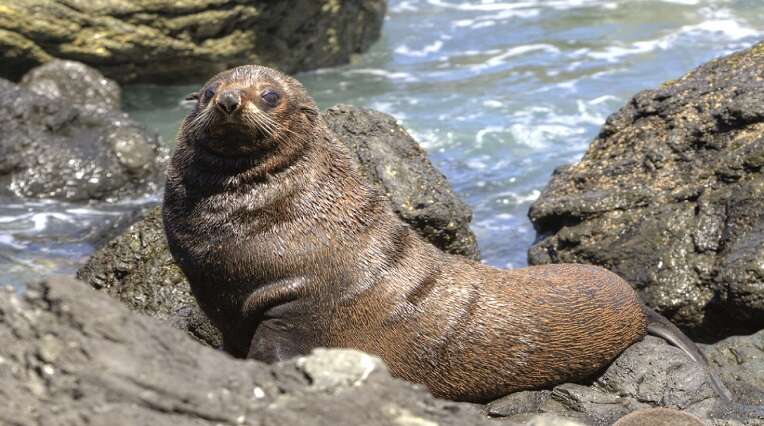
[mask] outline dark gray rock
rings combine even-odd
[[[154,192],[158,188],[167,154],[160,144],[157,136],[148,134],[125,114],[114,109],[119,99],[119,90],[96,71],[83,66],[59,62],[31,72],[24,80],[28,88],[0,79],[0,195],[30,198],[51,198],[70,201],[81,201],[95,199],[114,199]]]
[[[0,423],[14,425],[211,425],[353,425],[357,424],[411,426],[454,425],[552,425],[557,426],[604,425],[638,409],[657,406],[667,407],[694,415],[711,425],[764,425],[764,414],[743,416],[718,410],[717,399],[709,398],[711,389],[698,368],[675,348],[656,338],[649,338],[624,352],[592,385],[562,384],[549,391],[521,392],[497,401],[481,409],[494,419],[488,419],[477,405],[434,399],[423,387],[392,378],[380,359],[354,350],[316,349],[311,355],[272,365],[237,359],[200,344],[167,323],[132,312],[126,306],[83,283],[67,278],[54,278],[30,286],[22,296],[11,288],[0,291],[0,386]],[[747,374],[749,382],[762,381],[761,361],[764,357],[764,330],[755,336],[732,338],[707,349],[713,360],[720,353],[720,365],[726,365],[724,354],[736,351],[744,356],[735,364]]]
[[[618,420],[613,426],[643,426],[647,425],[654,426],[704,426],[703,422],[695,416],[676,410],[661,408],[650,408],[636,411]]]
[[[705,348],[705,353],[711,363],[717,367],[723,380],[742,403],[764,407],[764,330],[749,336],[733,336]]]
[[[161,209],[156,207],[147,212],[143,219],[130,226],[121,234],[99,249],[78,272],[78,278],[116,297],[135,311],[167,321],[214,347],[221,347],[222,338],[217,330],[209,321],[196,303],[187,280],[175,263],[168,249],[162,222]]]
[[[25,87],[38,94],[52,98],[58,98],[63,99],[81,109],[102,113],[108,111],[117,111],[121,109],[121,88],[113,81],[106,78],[99,72],[79,62],[59,60],[54,60],[33,69],[23,76],[20,85]]]
[[[253,361],[238,360],[195,342],[182,332],[160,321],[133,313],[120,303],[80,282],[69,279],[51,279],[43,283],[31,285],[22,297],[10,289],[0,292],[0,365],[0,423],[25,426],[88,425],[92,426],[147,425],[412,425],[488,425],[474,406],[435,399],[420,387],[392,378],[379,359],[352,350],[320,350],[309,356],[270,366]]]
[[[706,64],[677,80],[666,82],[658,89],[641,92],[609,118],[579,163],[558,169],[529,213],[539,238],[529,251],[529,264],[568,262],[599,264],[619,274],[635,286],[646,302],[692,334],[709,338],[748,333],[764,328],[764,174],[764,43]]]
[[[513,420],[522,419],[529,413],[551,413],[578,420],[590,425],[609,425],[629,413],[645,408],[666,407],[696,416],[713,425],[764,425],[764,406],[762,398],[761,383],[764,379],[764,344],[764,330],[754,335],[731,338],[705,349],[715,367],[721,371],[724,382],[733,390],[737,404],[730,407],[720,403],[711,386],[708,377],[700,366],[692,361],[679,349],[658,338],[650,336],[632,346],[622,354],[600,375],[590,383],[575,384],[569,383],[558,385],[551,390],[529,391],[513,394],[488,404],[485,409],[486,415]],[[729,354],[743,353],[737,364]]]
[[[456,195],[443,174],[433,167],[426,153],[408,133],[393,117],[377,111],[345,105],[337,105],[327,110],[324,116],[331,130],[355,153],[368,180],[382,189],[390,199],[396,213],[415,228],[419,234],[436,246],[447,252],[466,256],[475,259],[480,259],[476,238],[469,228],[472,215],[470,208]]]
[[[97,68],[109,77],[121,82],[136,81],[198,82],[219,71],[241,64],[257,63],[274,67],[288,73],[348,63],[353,55],[365,51],[379,37],[386,9],[386,0],[339,1],[335,0],[249,0],[15,0],[4,3],[0,11],[0,76],[15,80],[31,68],[49,62],[55,58],[76,60]]]
[[[372,111],[345,106],[330,108],[324,115],[328,123],[358,156],[370,182],[381,187],[391,195],[393,208],[423,236],[434,244],[449,252],[477,257],[477,247],[474,236],[469,229],[470,210],[452,191],[445,179],[431,164],[413,139],[389,116]],[[143,220],[136,223],[119,236],[98,250],[78,273],[79,278],[117,297],[137,311],[167,320],[215,347],[221,345],[220,336],[195,303],[187,281],[175,264],[167,247],[159,207],[149,211]]]

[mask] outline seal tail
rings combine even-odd
[[[721,399],[727,402],[732,402],[732,394],[723,383],[714,369],[712,369],[707,359],[695,342],[691,340],[677,327],[666,318],[650,308],[644,306],[644,311],[647,318],[647,330],[648,334],[654,335],[662,338],[684,351],[692,360],[700,364],[710,377],[710,383]]]

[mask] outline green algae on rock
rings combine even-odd
[[[0,76],[14,80],[31,68],[56,58],[76,60],[97,68],[109,77],[121,82],[140,81],[178,82],[203,80],[208,76],[233,66],[248,63],[258,63],[278,68],[288,73],[347,63],[352,55],[365,51],[379,37],[386,8],[386,0],[367,0],[348,2],[329,0],[252,1],[242,2],[230,0],[19,0],[11,3],[0,4]]]
[[[640,92],[624,107],[609,117],[579,163],[559,168],[529,213],[539,238],[529,251],[529,264],[572,262],[599,264],[618,273],[638,288],[645,301],[691,333],[714,338],[764,328],[764,321],[764,225],[764,43],[709,63],[657,89]]]

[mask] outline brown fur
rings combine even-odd
[[[628,284],[614,274],[598,267],[579,265],[551,265],[504,271],[442,252],[424,241],[392,212],[387,200],[368,184],[360,174],[347,148],[326,128],[313,101],[297,81],[267,68],[246,66],[214,76],[204,87],[245,89],[244,100],[257,107],[259,93],[266,85],[282,92],[282,103],[274,109],[248,109],[244,114],[264,114],[273,119],[270,131],[238,119],[235,124],[224,124],[223,113],[214,109],[215,99],[202,99],[180,128],[177,148],[169,167],[164,209],[166,232],[173,255],[189,279],[198,302],[224,336],[226,351],[271,362],[304,353],[317,346],[357,348],[381,356],[396,376],[427,385],[435,395],[458,400],[483,401],[515,391],[548,386],[593,375],[646,333],[646,318],[638,298]]]

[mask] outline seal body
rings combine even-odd
[[[583,265],[553,265],[503,270],[442,252],[425,241],[393,213],[386,198],[365,181],[346,147],[326,128],[312,99],[296,80],[264,67],[244,66],[214,76],[196,96],[198,104],[181,125],[177,146],[169,167],[164,206],[165,229],[172,254],[188,278],[200,306],[223,334],[226,351],[270,362],[309,352],[314,347],[349,347],[380,355],[395,376],[427,385],[434,395],[456,400],[485,401],[519,390],[544,387],[593,375],[646,333],[646,315],[636,294],[626,282],[602,268]]]

